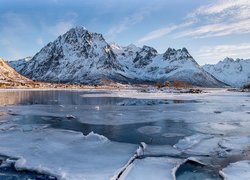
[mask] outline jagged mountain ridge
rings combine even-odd
[[[84,27],[77,27],[71,29],[64,34],[58,37],[55,41],[48,44],[37,53],[30,61],[26,61],[24,66],[20,67],[11,62],[10,63],[18,71],[25,76],[35,80],[54,82],[76,83],[85,84],[97,84],[101,83],[102,79],[110,79],[117,82],[132,83],[141,83],[152,82],[150,83],[179,80],[195,85],[214,87],[222,86],[223,84],[202,69],[188,52],[186,48],[177,50],[169,48],[164,54],[159,54],[154,48],[147,46],[140,48],[133,45],[122,47],[116,44],[108,44],[101,34],[88,32]]]
[[[225,58],[224,60],[217,63],[218,64],[211,65],[207,64],[203,66],[204,70],[211,74],[219,80],[224,82],[227,84],[228,84],[233,87],[241,87],[246,84],[250,84],[250,59],[245,59],[247,60],[242,59],[238,59],[234,60],[233,58]]]

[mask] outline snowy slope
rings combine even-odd
[[[30,78],[37,80],[56,82],[79,83],[87,83],[91,82],[95,83],[95,81],[102,77],[106,75],[112,75],[113,71],[117,70],[120,68],[118,63],[115,58],[113,53],[110,49],[109,45],[104,39],[101,34],[93,33],[88,32],[85,28],[81,27],[77,27],[68,31],[68,32],[63,35],[58,37],[54,42],[48,44],[29,61],[25,65],[25,67],[19,72],[22,74]]]
[[[123,69],[122,75],[134,80],[139,81],[164,82],[167,80],[170,81],[179,80],[187,82],[194,85],[203,86],[208,86],[213,87],[222,85],[219,82],[209,74],[202,69],[193,58],[189,53],[186,48],[176,50],[169,47],[164,54],[159,54],[154,48],[146,46],[139,48],[133,45],[130,45],[126,47],[122,47],[111,45],[111,46],[117,57],[117,58],[122,65]]]
[[[250,82],[250,59],[245,60],[241,59],[237,59],[235,60],[231,58],[227,58],[214,65],[205,65],[203,66],[204,70],[211,74],[219,80],[226,83],[227,84],[231,85],[233,87],[240,87],[246,84],[249,84]]]
[[[170,48],[163,54],[159,54],[154,48],[146,46],[139,48],[132,44],[126,47],[122,47],[116,44],[108,44],[101,34],[88,32],[84,27],[77,27],[70,30],[61,36],[58,37],[55,41],[48,44],[29,61],[23,61],[24,65],[11,63],[16,70],[25,76],[35,80],[38,80],[54,82],[77,83],[84,84],[97,84],[101,83],[103,79],[110,79],[117,82],[132,83],[153,83],[178,80],[184,81],[193,85],[215,87],[224,85],[202,69],[191,56],[185,48],[176,50]]]
[[[10,61],[8,61],[8,64],[12,67],[17,71],[20,72],[25,66],[26,62],[32,59],[32,57],[31,56],[21,59]]]

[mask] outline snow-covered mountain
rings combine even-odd
[[[186,48],[176,50],[169,47],[164,54],[159,54],[153,47],[144,46],[141,48],[137,47],[134,45],[130,45],[126,47],[121,47],[117,45],[111,45],[112,49],[116,56],[116,57],[122,66],[124,71],[123,71],[122,75],[127,77],[136,81],[163,82],[167,80],[170,81],[179,80],[187,82],[194,85],[203,86],[219,86],[222,84],[219,82],[209,74],[204,71],[197,63],[189,53]]]
[[[21,59],[10,61],[8,61],[8,64],[12,67],[17,71],[20,72],[24,67],[27,61],[31,60],[32,58],[33,57],[29,56],[28,57]]]
[[[77,83],[86,84],[98,84],[104,79],[109,79],[117,82],[134,83],[152,83],[168,81],[180,80],[194,85],[203,86],[215,87],[223,85],[222,83],[213,77],[201,68],[192,57],[185,48],[176,50],[170,48],[163,54],[159,54],[154,48],[146,46],[139,48],[132,44],[126,47],[122,47],[116,44],[108,44],[101,34],[89,32],[83,27],[77,27],[71,29],[64,34],[58,37],[55,41],[48,44],[37,53],[31,60],[20,63],[10,63],[14,68],[22,74],[32,79],[53,82]]]
[[[237,59],[235,60],[231,58],[225,58],[224,60],[214,65],[205,65],[203,66],[204,70],[211,74],[219,80],[233,87],[241,87],[246,84],[249,84],[250,82],[250,59],[245,60],[241,59]]]

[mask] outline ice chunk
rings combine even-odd
[[[176,147],[177,149],[184,150],[189,149],[201,142],[202,140],[209,139],[213,137],[212,135],[201,134],[197,134],[190,136],[186,137],[183,139],[179,140],[179,142],[173,146]]]
[[[143,155],[146,156],[171,156],[169,157],[174,156],[179,156],[181,153],[182,152],[176,149],[172,147],[174,146],[168,145],[147,145],[144,151]]]
[[[250,136],[229,136],[231,137],[226,137],[222,139],[219,143],[219,145],[222,149],[226,151],[224,153],[228,154],[226,155],[234,154],[238,154],[243,151],[250,148]]]
[[[128,180],[141,179],[145,180],[162,179],[166,179],[168,180],[175,179],[175,167],[182,163],[184,161],[183,160],[165,157],[147,157],[149,158],[140,159],[136,159],[133,163],[129,165],[120,178],[122,180]]]
[[[199,143],[186,151],[186,153],[194,155],[216,155],[218,151],[220,151],[218,143],[221,139],[220,137],[213,137],[209,139],[205,139],[201,141],[199,142],[201,143]]]
[[[221,171],[220,170],[220,174],[225,178],[223,179],[230,180],[249,180],[250,178],[250,161],[248,160],[243,160],[245,161],[240,161],[233,163],[232,163]]]
[[[15,167],[19,170],[26,170],[24,169],[33,170],[42,173],[53,175],[61,179],[68,179],[72,180],[85,179],[96,179],[100,180],[105,179],[109,179],[115,175],[134,155],[138,146],[130,144],[112,142],[105,137],[94,133],[93,132],[86,136],[81,133],[73,131],[52,129],[36,129],[28,132],[24,132],[21,130],[18,129],[14,130],[0,132],[0,154],[12,157],[16,157],[18,159],[15,164]]]

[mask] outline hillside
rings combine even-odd
[[[226,83],[233,87],[241,87],[246,84],[249,84],[250,82],[250,59],[245,60],[241,59],[237,59],[235,60],[231,58],[225,58],[224,60],[219,62],[219,63],[212,65],[205,65],[203,66],[204,70],[211,74],[219,80]]]

